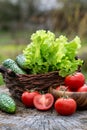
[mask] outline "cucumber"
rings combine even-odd
[[[4,93],[0,93],[0,109],[5,112],[10,113],[15,113],[16,109],[16,103],[15,102],[8,94]]]
[[[26,72],[20,68],[14,60],[10,59],[5,59],[7,60],[4,60],[2,64],[4,64],[2,65],[8,69],[10,69],[16,73],[21,74],[26,74]]]
[[[18,55],[16,58],[16,63],[21,67],[19,68],[26,69],[27,69],[26,66],[25,62],[26,60],[25,56],[22,54]]]

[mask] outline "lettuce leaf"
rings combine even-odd
[[[32,74],[45,73],[50,71],[54,71],[58,70],[60,75],[60,76],[65,77],[65,76],[74,72],[78,69],[78,66],[81,66],[83,62],[82,60],[78,59],[78,60],[75,58],[78,53],[78,51],[81,47],[81,42],[79,37],[77,35],[72,41],[68,41],[67,37],[66,37],[62,35],[57,38],[56,38],[55,34],[49,31],[41,30],[39,30],[37,31],[31,35],[31,43],[29,43],[27,47],[23,51],[23,53],[26,59],[26,68],[28,68],[30,69]]]

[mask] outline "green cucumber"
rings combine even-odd
[[[26,67],[26,62],[25,64],[26,59],[24,55],[22,54],[18,55],[16,58],[16,62],[20,67],[20,68],[24,69],[28,69]]]
[[[7,60],[4,60],[2,64],[4,64],[2,65],[8,69],[10,69],[16,73],[21,74],[26,74],[26,72],[19,67],[14,60],[10,59],[5,59]]]
[[[5,112],[10,113],[15,113],[16,109],[16,103],[15,102],[8,94],[4,93],[0,93],[0,109]]]

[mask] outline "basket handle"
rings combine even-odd
[[[10,69],[8,69],[5,67],[1,65],[0,68],[0,73],[4,74],[7,73],[7,75],[15,77],[16,76],[18,76],[14,73],[16,72],[14,72]]]
[[[4,73],[8,70],[3,66],[1,64],[0,68],[0,72],[3,73]]]

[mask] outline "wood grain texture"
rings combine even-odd
[[[1,111],[0,112],[0,130],[87,130],[87,113],[86,109],[85,111],[78,111],[74,114],[70,116],[61,116],[55,112],[56,111],[52,108],[51,110],[44,112],[39,111],[35,109],[33,109],[25,108],[23,104],[20,101],[16,100],[17,105],[17,109],[15,114],[8,114]],[[4,87],[0,87],[0,93],[3,92],[5,92],[9,94],[8,89]]]

